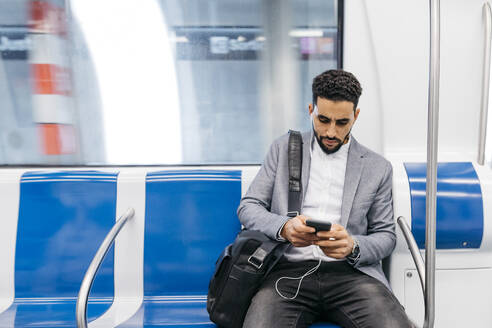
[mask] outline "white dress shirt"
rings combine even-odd
[[[311,142],[310,152],[311,156],[310,171],[306,192],[301,214],[309,217],[340,224],[342,201],[345,178],[345,174],[350,140],[345,144],[336,152],[332,154],[326,154],[321,148],[313,135]],[[326,256],[322,251],[319,246],[312,245],[305,247],[292,247],[284,254],[289,261],[317,260],[328,261],[336,261],[336,259]]]

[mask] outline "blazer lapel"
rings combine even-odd
[[[349,217],[355,195],[361,176],[362,171],[364,164],[363,152],[361,152],[359,145],[355,138],[351,137],[352,138],[348,154],[345,176],[344,188],[343,192],[341,214],[341,225],[345,227],[347,226],[347,222]]]
[[[310,149],[311,145],[312,133],[310,132],[306,132],[302,134],[303,142],[303,150],[302,167],[301,178],[302,188],[301,211],[306,193],[309,180],[310,166],[311,158]]]

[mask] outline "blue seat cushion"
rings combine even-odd
[[[186,327],[190,326],[205,327],[218,327],[210,321],[208,313],[206,310],[206,296],[195,296],[193,297],[145,297],[142,305],[136,314],[128,321],[118,327],[124,328],[157,327],[165,326],[166,327]],[[338,326],[326,323],[316,323],[311,327],[338,328]]]
[[[128,321],[117,327],[157,327],[161,326],[172,327],[184,327],[188,326],[211,327],[217,327],[210,321],[206,306],[206,297],[145,297],[141,307],[135,315]]]
[[[0,317],[0,327],[75,327],[76,299],[58,299],[54,298],[50,299],[45,298],[43,299],[17,299]],[[88,306],[88,319],[92,320],[102,315],[112,303],[113,298],[107,298],[103,299],[90,299]]]

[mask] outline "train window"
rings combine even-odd
[[[0,0],[0,165],[103,165],[260,164],[271,140],[291,129],[309,129],[307,106],[311,98],[311,79],[324,70],[341,66],[343,0],[212,0],[208,1],[152,0]]]

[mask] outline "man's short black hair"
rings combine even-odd
[[[360,83],[352,73],[342,70],[328,70],[315,77],[313,80],[312,88],[313,100],[313,105],[316,105],[318,97],[319,97],[334,101],[348,101],[354,103],[354,112],[356,109],[362,90]]]

